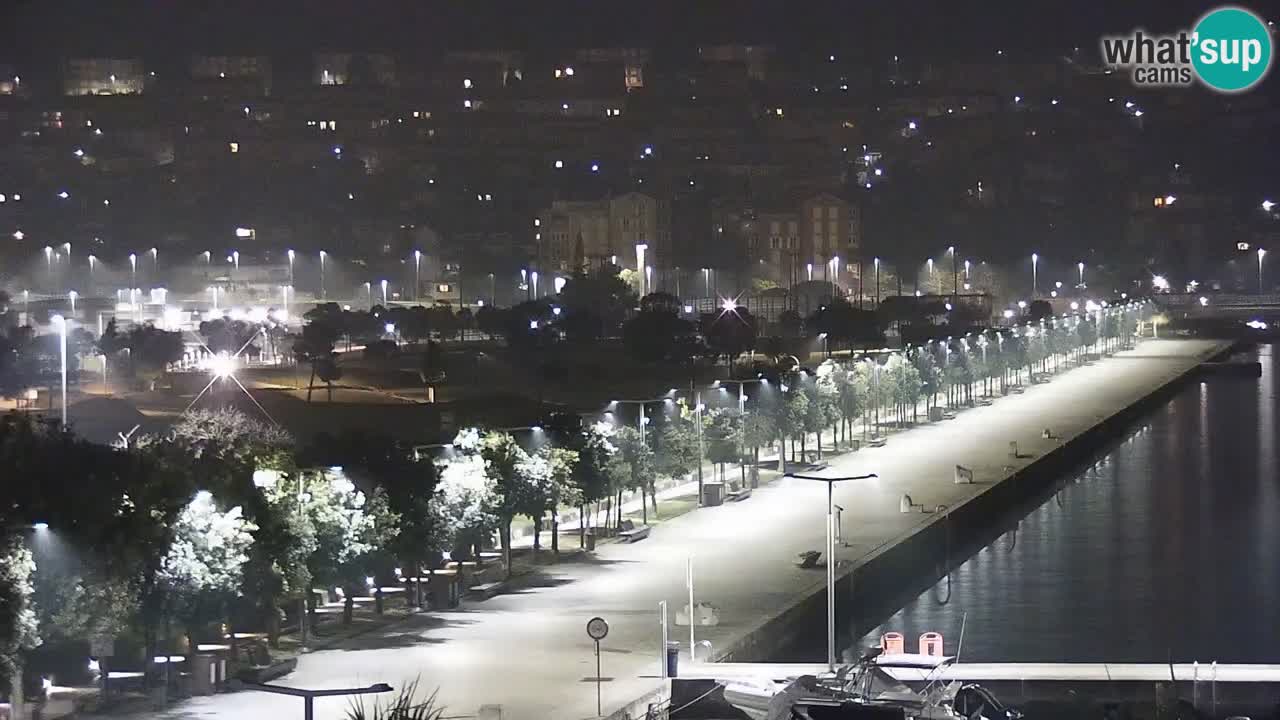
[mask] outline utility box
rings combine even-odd
[[[723,483],[715,482],[709,482],[703,484],[703,490],[702,505],[705,507],[713,507],[722,505],[724,498],[724,487]]]

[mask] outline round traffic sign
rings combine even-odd
[[[587,624],[586,628],[588,636],[597,641],[604,639],[607,636],[609,629],[607,622],[601,617],[593,617]]]

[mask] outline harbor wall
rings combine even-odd
[[[950,569],[1015,526],[1018,520],[1054,493],[1053,480],[1090,463],[1146,413],[1167,401],[1196,375],[1199,363],[1228,356],[1233,344],[1224,341],[1187,366],[1185,370],[1153,386],[1142,397],[1068,438],[1030,463],[990,482],[985,490],[877,549],[851,568],[841,568],[836,581],[837,641],[839,647],[849,646],[920,593],[940,580]],[[724,662],[749,662],[814,660],[813,648],[826,647],[826,592],[823,586],[807,596],[798,597],[782,609],[747,629],[735,642],[719,651],[714,659]]]

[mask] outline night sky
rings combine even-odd
[[[824,52],[829,46],[870,58],[896,54],[939,58],[983,55],[998,46],[1014,53],[1037,53],[1047,48],[1096,47],[1098,34],[1145,28],[1154,32],[1184,27],[1217,3],[1176,0],[1131,0],[1104,2],[958,2],[954,0],[847,2],[768,2],[733,0],[616,3],[584,0],[541,0],[518,2],[375,0],[364,2],[269,0],[221,0],[212,3],[183,0],[6,0],[12,9],[3,25],[18,32],[13,44],[0,41],[0,54],[20,64],[36,58],[82,53],[183,54],[193,51],[285,53],[323,47],[432,52],[458,48],[513,48],[554,53],[559,48],[632,44],[653,47],[687,47],[697,42],[738,40],[774,44],[796,51]],[[1275,3],[1243,3],[1264,15],[1274,16]]]

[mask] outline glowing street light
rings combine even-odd
[[[149,251],[152,256],[153,260],[153,275],[155,275],[158,281],[158,249],[155,247],[151,247]]]
[[[75,290],[70,290],[68,293],[70,304],[70,310],[73,317],[75,313],[75,304],[78,294]]]
[[[325,299],[325,284],[324,277],[325,261],[327,253],[323,250],[319,250],[320,283],[320,296],[322,300]]]
[[[131,267],[131,286],[136,286],[136,280],[137,258],[135,253],[129,253],[129,259]]]
[[[1270,200],[1264,200],[1261,204],[1261,208],[1266,212],[1270,213],[1277,204]]]
[[[647,243],[638,243],[635,247],[636,258],[637,262],[637,271],[639,278],[639,284],[640,296],[644,297],[647,293],[645,273],[645,254],[648,248]]]
[[[57,327],[59,333],[61,365],[61,421],[64,428],[67,424],[67,321],[62,315],[55,315],[50,318],[52,324]]]
[[[735,312],[738,307],[736,300],[732,298],[726,298],[722,300],[721,307],[724,312]]]
[[[1038,254],[1033,252],[1031,256],[1033,273],[1033,284],[1032,297],[1034,298],[1038,292]]]
[[[289,267],[289,283],[291,287],[294,283],[294,272],[295,252],[292,248],[287,250],[287,255]]]
[[[233,262],[234,267],[238,272],[239,266],[240,253],[237,250],[233,250],[231,255]]]
[[[47,270],[49,275],[50,281],[52,278],[52,264],[53,248],[50,246],[45,246],[44,249],[47,265]]]
[[[388,282],[386,279],[382,279],[380,282],[382,301],[384,308],[388,302],[388,294],[387,290],[388,286]]]
[[[420,267],[422,254],[420,250],[415,249],[413,253],[415,268],[415,280],[413,298],[417,302],[420,290]]]
[[[1084,285],[1084,271],[1085,265],[1082,261],[1077,264],[1079,275],[1079,284],[1082,288]]]
[[[1265,249],[1260,248],[1257,250],[1258,266],[1258,276],[1259,294],[1263,293],[1263,260],[1266,253]]]

